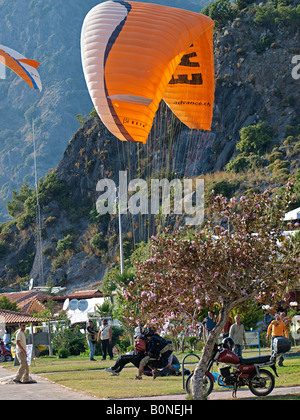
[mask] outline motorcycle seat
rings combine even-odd
[[[265,355],[267,356],[261,356],[249,358],[244,358],[240,357],[240,363],[242,364],[251,365],[267,363],[271,361],[271,356],[269,355]]]

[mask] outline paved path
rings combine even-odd
[[[15,376],[15,372],[7,370],[0,366],[0,386],[1,400],[17,400],[21,399],[28,400],[97,400],[97,398],[78,392],[70,390],[69,388],[56,384],[40,376],[34,374],[30,374],[31,378],[37,382],[32,384],[18,384],[10,383],[12,378]]]
[[[15,373],[0,366],[0,386],[1,400],[17,400],[21,399],[28,400],[100,400],[99,398],[93,397],[83,393],[71,390],[68,388],[52,382],[40,376],[33,374],[29,375],[38,383],[30,384],[10,384],[11,380],[15,375]],[[186,400],[186,394],[180,395],[170,395],[153,397],[131,398],[120,399],[123,401],[130,400],[136,401],[140,400],[155,401],[182,401]],[[300,394],[300,386],[296,387],[275,388],[271,394],[275,395]],[[209,400],[215,400],[232,399],[231,395],[231,391],[221,391],[217,392],[213,392],[209,397]],[[255,398],[252,393],[246,389],[238,390],[237,396],[238,398],[249,399]]]

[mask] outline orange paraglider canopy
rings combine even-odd
[[[214,23],[210,18],[201,14],[188,11],[159,5],[126,1],[107,1],[96,6],[87,15],[82,28],[81,43],[83,68],[88,88],[95,107],[104,124],[119,140],[146,142],[156,112],[162,98],[182,122],[192,129],[210,130],[213,110],[214,92],[214,71],[212,34]]]

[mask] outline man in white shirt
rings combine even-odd
[[[108,352],[111,361],[112,359],[113,361],[113,355],[111,343],[112,343],[112,328],[108,323],[107,319],[104,319],[101,327],[98,333],[98,341],[99,341],[101,337],[102,357],[103,355],[102,360],[106,360],[106,356]]]
[[[230,328],[229,333],[229,337],[231,337],[235,343],[234,352],[236,355],[242,357],[243,344],[244,342],[244,348],[246,348],[246,342],[245,329],[243,325],[242,323],[241,325],[241,319],[239,315],[238,314],[235,318],[235,324],[233,324]]]
[[[26,327],[26,323],[20,323],[19,325],[20,329],[17,331],[16,338],[16,357],[20,364],[20,366],[16,376],[13,381],[16,383],[26,383],[30,382],[29,377],[29,367],[27,361],[26,344],[26,340],[24,332]]]

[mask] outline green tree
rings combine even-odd
[[[235,10],[229,0],[217,0],[216,2],[212,2],[202,10],[202,13],[210,17],[215,23],[215,27],[217,28],[221,28],[226,25],[229,21],[231,21],[235,18],[237,14],[237,10]]]
[[[103,233],[101,232],[99,233],[94,235],[90,240],[90,244],[93,249],[102,250],[108,249],[107,248],[107,243],[103,237]]]
[[[7,202],[7,208],[8,212],[11,217],[16,218],[21,214],[28,210],[29,201],[35,198],[35,190],[29,188],[29,184],[27,183],[26,183],[21,186],[19,194],[17,191],[13,190],[12,193],[12,200]],[[27,206],[25,210],[25,205],[25,204],[27,201]]]
[[[62,181],[58,177],[56,173],[54,171],[47,173],[44,179],[40,178],[38,185],[39,197],[40,205],[44,205],[48,203],[53,200],[57,201],[62,202],[68,197],[69,191],[68,186]]]
[[[75,246],[74,245],[74,241],[72,235],[68,234],[68,235],[58,241],[56,249],[59,254],[61,254],[65,252],[67,250],[73,250]]]
[[[78,355],[85,351],[85,341],[86,343],[85,335],[80,332],[80,326],[77,326],[74,328],[67,327],[60,325],[52,340],[53,350],[55,354],[59,352],[60,349],[68,351],[70,355]]]
[[[203,399],[203,381],[211,353],[218,337],[222,330],[230,313],[237,307],[252,300],[260,304],[280,301],[288,292],[288,288],[293,287],[300,275],[299,257],[300,251],[291,240],[284,235],[283,217],[292,196],[292,184],[287,184],[284,197],[277,195],[272,199],[270,192],[255,195],[250,198],[241,197],[239,201],[229,200],[220,195],[213,197],[205,231],[196,232],[188,236],[181,231],[171,232],[168,228],[163,235],[152,239],[152,257],[137,266],[134,281],[122,292],[128,305],[124,302],[127,324],[135,325],[149,320],[156,328],[163,326],[167,319],[186,320],[195,323],[199,312],[204,307],[219,310],[219,319],[215,328],[211,331],[193,377],[193,394],[195,399]],[[185,323],[177,322],[176,326],[178,333]]]
[[[252,3],[252,0],[234,0],[234,3],[238,9],[239,10],[241,10],[245,8],[251,3]]]
[[[103,304],[102,305],[98,304],[96,306],[96,312],[97,316],[99,316],[103,318],[108,318],[113,316],[113,306],[111,302],[107,299],[103,302]]]
[[[10,310],[12,311],[16,311],[18,312],[19,310],[16,302],[11,302],[5,295],[0,298],[0,309]]]
[[[272,138],[272,129],[266,123],[260,123],[256,125],[251,125],[247,127],[243,127],[240,131],[240,140],[237,144],[235,148],[241,152],[250,153],[254,153],[260,155],[266,150],[267,146],[271,144]]]
[[[215,195],[221,194],[229,199],[229,198],[233,197],[238,187],[239,187],[240,181],[236,180],[231,180],[223,179],[221,180],[212,182],[209,187],[209,190],[214,192]]]

